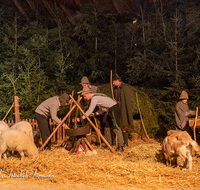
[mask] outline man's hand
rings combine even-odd
[[[94,116],[94,113],[92,113],[91,112],[90,117]]]
[[[64,123],[62,126],[63,128],[68,129],[70,128]]]
[[[76,118],[76,122],[80,122],[80,118]],[[74,119],[73,117],[72,122],[75,122],[75,118]]]
[[[73,100],[71,98],[69,101],[69,104],[73,103]]]

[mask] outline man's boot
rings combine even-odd
[[[123,146],[118,146],[116,150],[118,152],[124,152]]]
[[[124,141],[124,145],[125,147],[128,146],[128,138],[129,134],[126,130],[126,132],[123,132]]]

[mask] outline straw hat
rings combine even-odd
[[[179,99],[189,99],[188,94],[186,91],[182,91],[181,95],[180,95]]]
[[[89,84],[89,81],[87,77],[85,75],[84,77],[82,77],[80,85],[81,84]]]
[[[69,101],[69,95],[66,93],[62,94],[60,97],[59,95],[59,100],[65,102],[66,105],[70,103],[68,103]]]
[[[90,93],[92,93],[91,89],[87,87],[84,87],[82,91],[82,95]]]

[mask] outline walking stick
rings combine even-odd
[[[138,109],[140,116],[143,128],[145,133],[148,140],[150,140],[145,128],[144,123],[142,117],[142,116],[139,105],[138,96],[136,91],[136,97],[137,101]]]
[[[114,96],[112,82],[112,69],[110,72],[110,84],[111,88],[112,98],[114,101]]]
[[[68,113],[63,119],[60,123],[51,134],[40,148],[39,151],[40,152],[45,146],[49,141],[54,134],[55,134],[58,129],[64,122],[74,109],[76,106],[75,104]],[[72,97],[71,94],[70,97]]]
[[[193,128],[194,132],[194,139],[196,142],[196,130],[195,132],[197,122],[198,114],[198,107],[196,107],[196,113],[194,125],[194,130]]]
[[[115,154],[115,151],[106,140],[103,136],[98,130],[91,120],[90,119],[85,113],[79,105],[74,99],[71,95],[69,95],[71,99],[72,99],[79,109],[87,119],[93,127],[97,133],[98,134],[99,134],[102,139],[109,148],[113,154],[114,152]]]

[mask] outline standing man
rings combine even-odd
[[[96,106],[99,106],[108,110],[108,114],[111,120],[111,125],[108,127],[112,127],[115,134],[116,134],[118,141],[118,147],[116,151],[123,152],[123,146],[124,144],[123,137],[121,129],[119,125],[120,119],[120,111],[118,103],[113,100],[109,97],[108,98],[105,94],[97,93],[92,93],[91,89],[87,88],[89,87],[84,87],[82,91],[82,96],[83,94],[84,99],[89,100],[91,101],[90,105],[87,111],[86,110],[86,115],[89,116],[92,114]],[[106,139],[111,146],[111,141],[110,128],[106,129],[108,130],[105,129],[105,135]],[[94,115],[98,115],[98,111],[94,113],[96,114]],[[85,119],[85,116],[82,116],[82,119]]]
[[[188,98],[188,93],[186,91],[182,91],[182,92],[179,98],[181,100],[177,103],[176,107],[175,116],[177,127],[176,125],[176,130],[178,130],[187,131],[190,136],[194,139],[192,130],[189,126],[189,116],[195,115],[195,111],[193,111],[189,110],[188,104],[187,104],[189,97]]]
[[[121,79],[117,73],[116,73],[114,74],[113,75],[113,82],[114,88],[113,92],[114,94],[114,98],[117,102],[119,104],[120,108],[121,115],[120,126],[122,130],[124,138],[124,146],[128,146],[128,140],[129,132],[133,131],[134,129],[133,122],[132,109],[132,105],[130,91],[128,85],[127,85],[121,81]]]
[[[35,116],[37,120],[39,129],[40,129],[42,140],[43,144],[45,142],[50,135],[51,133],[51,131],[49,123],[49,118],[53,119],[53,121],[57,124],[58,124],[62,121],[57,117],[57,112],[59,111],[59,107],[61,106],[68,105],[69,103],[69,97],[67,93],[65,93],[60,96],[55,96],[48,99],[43,102],[36,108],[35,112]],[[51,142],[50,140],[44,148],[50,150],[51,150]],[[63,127],[66,128],[67,128],[67,126],[64,122]]]
[[[85,76],[83,77],[82,77],[81,81],[80,85],[81,84],[83,88],[86,87],[88,87],[91,91],[93,93],[100,93],[100,91],[98,87],[90,84],[90,83],[87,77]],[[80,105],[84,112],[88,109],[90,104],[90,100],[86,100],[83,98],[80,103]],[[92,141],[91,132],[91,128],[90,131],[90,133],[86,135],[86,137],[90,144]],[[99,109],[98,106],[95,110]],[[91,120],[94,122],[94,119]]]

